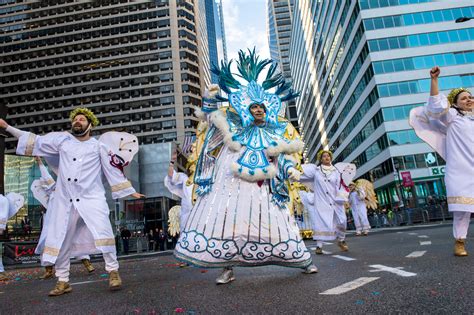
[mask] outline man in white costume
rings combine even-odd
[[[430,70],[431,82],[430,96],[426,106],[414,108],[410,113],[410,123],[419,137],[430,145],[443,157],[446,162],[445,179],[449,212],[453,212],[453,235],[455,239],[454,256],[468,256],[465,245],[471,215],[474,211],[474,100],[471,93],[463,88],[453,89],[447,97],[439,93],[438,80],[440,73],[440,68],[436,66]]]
[[[178,196],[181,200],[181,206],[179,220],[180,224],[179,229],[180,233],[182,231],[185,225],[190,212],[193,206],[193,184],[189,181],[189,177],[184,173],[180,172],[176,172],[174,168],[178,153],[174,152],[171,158],[169,166],[168,173],[164,180],[164,184],[167,189],[173,194]]]
[[[0,119],[0,127],[18,138],[17,155],[37,156],[59,160],[58,175],[54,197],[49,210],[53,211],[55,215],[51,217],[42,258],[46,263],[55,264],[58,281],[55,288],[48,294],[52,296],[58,296],[72,291],[69,281],[70,257],[102,252],[105,262],[105,268],[109,273],[109,289],[114,290],[121,288],[121,281],[118,271],[119,266],[117,260],[114,236],[109,218],[109,210],[105,196],[105,190],[101,178],[103,173],[110,184],[113,199],[131,196],[137,198],[144,196],[135,191],[116,162],[117,156],[111,152],[105,144],[90,136],[91,129],[99,123],[93,112],[86,108],[77,108],[71,112],[70,117],[72,124],[71,132],[55,132],[40,136],[11,127],[4,120]]]
[[[19,194],[11,192],[4,196],[0,194],[0,236],[4,233],[8,219],[12,217],[20,210],[24,203],[24,197]],[[5,281],[9,279],[6,275],[5,272],[2,259],[3,253],[3,245],[0,241],[0,281]]]
[[[329,241],[337,239],[337,243],[342,251],[348,251],[348,246],[345,240],[345,235],[347,223],[347,219],[343,202],[347,201],[348,194],[343,180],[341,171],[332,165],[332,152],[326,150],[322,150],[317,154],[318,165],[314,164],[302,164],[303,173],[300,179],[302,182],[307,181],[312,181],[314,188],[314,195],[312,205],[308,209],[312,223],[313,235],[313,239],[317,241],[316,254],[323,254],[322,247],[324,241]]]
[[[366,196],[365,191],[361,187],[357,187],[355,182],[351,182],[349,186],[350,191],[349,196],[349,203],[351,207],[353,217],[356,228],[356,236],[362,235],[367,236],[370,229],[370,224],[368,220],[367,213],[367,208],[365,200]]]
[[[41,178],[32,182],[31,189],[34,197],[44,206],[46,210],[49,209],[48,203],[50,203],[54,199],[55,181],[40,158],[36,157],[37,162],[41,173]],[[44,248],[49,224],[52,211],[48,211],[44,214],[43,225],[38,243],[35,250],[36,254],[42,255]],[[47,262],[42,262],[42,264],[45,268],[45,273],[39,278],[44,280],[49,279],[54,277],[54,266]],[[91,263],[89,255],[84,255],[76,258],[81,261],[84,266],[89,273],[95,271],[95,269]]]
[[[238,64],[239,75],[248,82],[246,86],[236,80],[230,70],[230,64],[223,62],[221,69],[212,69],[219,77],[219,84],[222,90],[228,94],[228,100],[215,94],[212,99],[205,97],[202,111],[207,112],[209,124],[193,177],[197,198],[175,248],[175,255],[178,259],[201,267],[224,268],[222,273],[216,280],[216,284],[225,284],[235,280],[233,266],[246,266],[279,265],[303,269],[305,273],[314,273],[318,270],[312,263],[312,258],[299,234],[296,224],[287,207],[289,199],[287,179],[297,179],[299,173],[296,169],[298,163],[291,155],[301,152],[302,144],[290,123],[278,115],[281,108],[281,102],[296,97],[280,73],[275,73],[276,65],[271,66],[265,81],[260,85],[257,80],[260,73],[272,60],[259,60],[254,51],[247,54],[240,50]],[[217,108],[217,101],[229,101],[229,107]],[[266,91],[278,85],[274,94]]]

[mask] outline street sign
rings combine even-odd
[[[435,165],[437,161],[436,156],[434,153],[430,152],[430,153],[425,154],[425,162],[426,162],[428,166]]]
[[[437,176],[441,175],[445,175],[445,166],[440,166],[436,167],[431,167],[430,170],[430,175]]]
[[[404,187],[410,187],[414,186],[414,183],[412,179],[410,171],[405,171],[400,173],[402,178],[402,183]]]

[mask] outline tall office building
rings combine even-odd
[[[267,0],[267,12],[268,10],[267,25],[268,37],[269,41],[270,55],[273,60],[279,64],[280,70],[288,81],[291,82],[290,61],[289,53],[290,39],[292,24],[292,12],[294,4],[294,0]],[[286,116],[298,130],[298,124],[296,106],[296,100],[285,102],[286,110]]]
[[[207,34],[208,46],[207,44],[210,65],[220,65],[221,60],[227,60],[226,50],[225,45],[225,38],[222,17],[223,19],[222,10],[222,2],[215,0],[205,0],[205,12],[207,28]],[[211,73],[211,79],[212,83],[217,84],[218,82],[218,77],[215,73]]]
[[[314,163],[318,150],[328,148],[334,151],[335,162],[342,161],[355,163],[358,167],[357,176],[374,180],[380,204],[385,207],[399,205],[399,200],[422,205],[428,195],[439,196],[446,195],[443,181],[444,161],[426,144],[419,139],[408,124],[408,115],[411,108],[425,104],[428,98],[430,84],[429,69],[437,64],[443,68],[439,86],[444,93],[455,87],[474,88],[474,21],[456,24],[455,19],[463,16],[474,17],[473,1],[381,0],[336,0],[332,1],[295,1],[290,50],[290,65],[295,88],[303,93],[297,101],[298,117],[303,136],[307,146],[306,158]],[[415,183],[415,189],[401,189],[398,172],[409,171]]]
[[[68,113],[77,106],[86,106],[96,113],[101,123],[96,129],[97,133],[115,129],[120,129],[136,134],[141,144],[175,141],[182,142],[186,134],[193,134],[196,123],[192,109],[192,105],[199,105],[203,78],[210,77],[209,69],[202,64],[201,38],[205,38],[205,34],[198,34],[201,17],[197,1],[187,0],[128,1],[124,0],[81,1],[68,0],[48,1],[27,1],[23,2],[6,0],[0,2],[0,41],[1,95],[0,106],[7,107],[7,120],[14,126],[40,134],[69,128]],[[6,139],[7,152],[13,152],[15,145],[14,139]]]
[[[1,86],[0,115],[4,115],[11,125],[40,134],[69,129],[69,112],[77,106],[85,106],[94,111],[101,122],[95,130],[95,134],[118,129],[133,133],[138,137],[141,148],[134,161],[126,170],[135,188],[147,195],[147,199],[125,205],[127,220],[131,218],[154,222],[160,226],[166,225],[167,211],[174,201],[170,200],[171,195],[163,188],[163,177],[167,170],[173,145],[167,142],[176,141],[181,143],[195,132],[196,119],[193,115],[193,105],[200,105],[202,90],[210,81],[208,42],[208,30],[204,0],[128,0],[77,1],[71,0],[45,1],[0,1],[0,50]],[[9,155],[5,165],[6,191],[28,192],[34,174],[31,159]],[[25,212],[31,217],[35,227],[39,225],[37,203],[28,196]],[[14,153],[16,142],[13,138],[6,138],[6,153]],[[118,206],[109,199],[111,209]]]

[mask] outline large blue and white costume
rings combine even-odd
[[[311,265],[311,257],[300,236],[299,231],[287,207],[289,199],[288,184],[289,170],[297,166],[297,160],[291,155],[297,155],[302,148],[302,143],[293,127],[284,119],[278,116],[282,106],[281,102],[296,97],[279,73],[275,74],[276,65],[271,66],[265,81],[260,86],[257,82],[258,74],[272,61],[268,60],[259,61],[253,52],[248,55],[240,51],[238,65],[239,73],[249,84],[244,86],[236,80],[230,72],[230,64],[223,63],[221,69],[212,69],[220,77],[219,86],[228,96],[228,100],[217,95],[217,99],[204,99],[203,111],[207,114],[209,126],[194,174],[197,199],[181,233],[175,252],[176,257],[187,262],[204,267],[256,266],[272,264],[303,268]],[[251,104],[263,104],[266,110],[265,125],[256,125],[250,111]],[[216,101],[228,101],[230,106],[217,109]],[[273,87],[277,87],[275,94],[266,91]]]

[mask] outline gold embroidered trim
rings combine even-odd
[[[111,190],[112,192],[116,192],[124,189],[132,187],[132,185],[130,181],[128,181],[115,185],[111,186]]]
[[[335,234],[335,232],[318,231],[317,230],[316,232],[315,230],[314,235],[327,236],[334,236]]]
[[[113,238],[108,238],[106,239],[99,239],[95,240],[95,246],[115,246],[115,239]]]
[[[448,204],[459,204],[470,205],[474,205],[474,198],[470,197],[464,197],[457,196],[453,197],[449,197],[447,198]]]
[[[439,118],[443,115],[447,113],[449,111],[449,107],[448,107],[442,111],[438,113],[434,112],[432,112],[428,110],[425,111],[426,115],[432,118],[436,118],[435,119]]]
[[[30,133],[28,137],[28,138],[25,150],[25,155],[28,156],[32,156],[35,142],[36,138],[36,135],[32,133]]]
[[[43,254],[47,254],[51,256],[58,256],[59,253],[59,249],[46,246],[45,247],[43,251]]]

